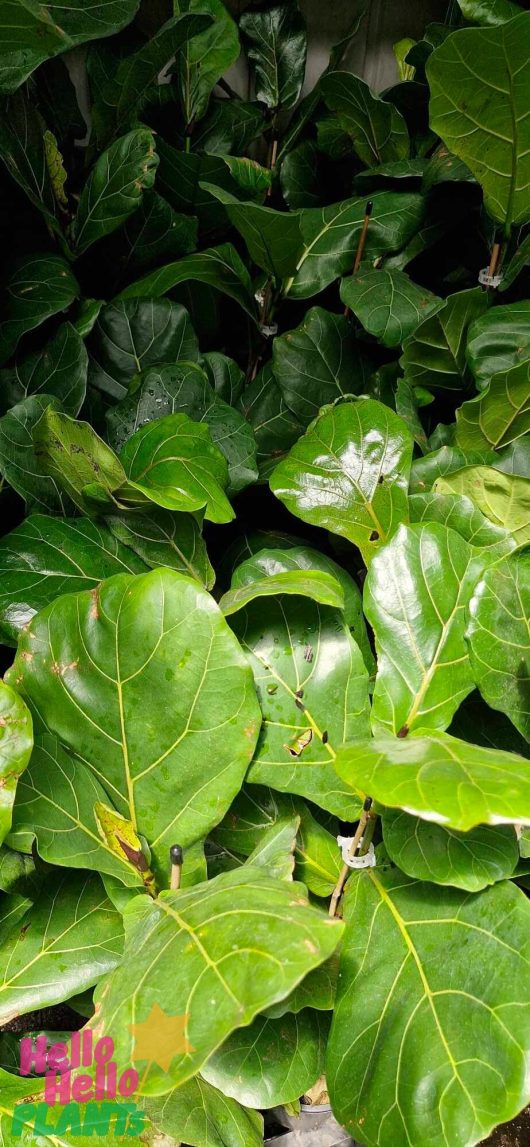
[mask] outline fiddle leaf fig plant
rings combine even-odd
[[[324,1103],[360,1147],[473,1147],[530,1104],[530,637],[530,11],[512,0],[461,0],[415,42],[404,10],[394,85],[377,92],[347,65],[365,14],[359,13],[310,92],[305,66],[314,44],[297,0],[106,1],[91,8],[0,2],[6,33],[0,49],[0,225],[4,256],[0,308],[0,1033],[0,1129],[2,1142],[86,1147],[95,1140],[187,1147],[256,1147],[278,1137],[278,1121]],[[111,1094],[88,1050],[111,1046],[116,1086]],[[243,99],[237,62],[251,78]]]

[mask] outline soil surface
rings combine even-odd
[[[499,1126],[493,1134],[488,1139],[483,1141],[482,1147],[530,1147],[530,1107],[512,1122]]]

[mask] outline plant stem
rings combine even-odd
[[[349,856],[354,857],[362,842],[359,854],[363,855],[368,849],[375,828],[376,816],[371,810],[371,800],[368,798],[362,811],[358,826],[349,849]],[[344,863],[330,901],[329,912],[329,917],[336,917],[337,909],[350,869],[348,865]]]

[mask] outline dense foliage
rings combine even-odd
[[[237,22],[220,0],[102,0],[96,5],[2,1],[0,180],[4,291],[0,315],[1,635],[6,673],[0,688],[0,1023],[26,1016],[29,1030],[47,1029],[40,1009],[70,1003],[64,1022],[113,1039],[119,1072],[139,1064],[145,1126],[125,1141],[210,1147],[259,1147],[265,1110],[329,1094],[335,1117],[366,1147],[471,1147],[529,1103],[530,1003],[530,604],[530,221],[530,14],[510,0],[461,0],[450,21],[396,47],[401,80],[380,96],[340,66],[358,20],[312,92],[303,94],[307,47],[304,20],[293,1],[245,9]],[[0,1139],[29,1144],[42,1080],[17,1077],[19,1033],[0,1034]],[[55,1108],[37,1142],[71,1147],[94,1141],[70,1109]],[[243,101],[225,78],[242,50],[252,73],[253,98]],[[150,1058],[134,1030],[156,1016],[158,1047]]]

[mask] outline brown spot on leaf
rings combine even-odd
[[[409,728],[405,723],[399,730],[397,733],[397,737],[401,739],[403,739],[407,737],[409,733]]]
[[[378,541],[379,539],[379,534],[377,530],[373,530],[370,535],[369,540],[373,542]]]

